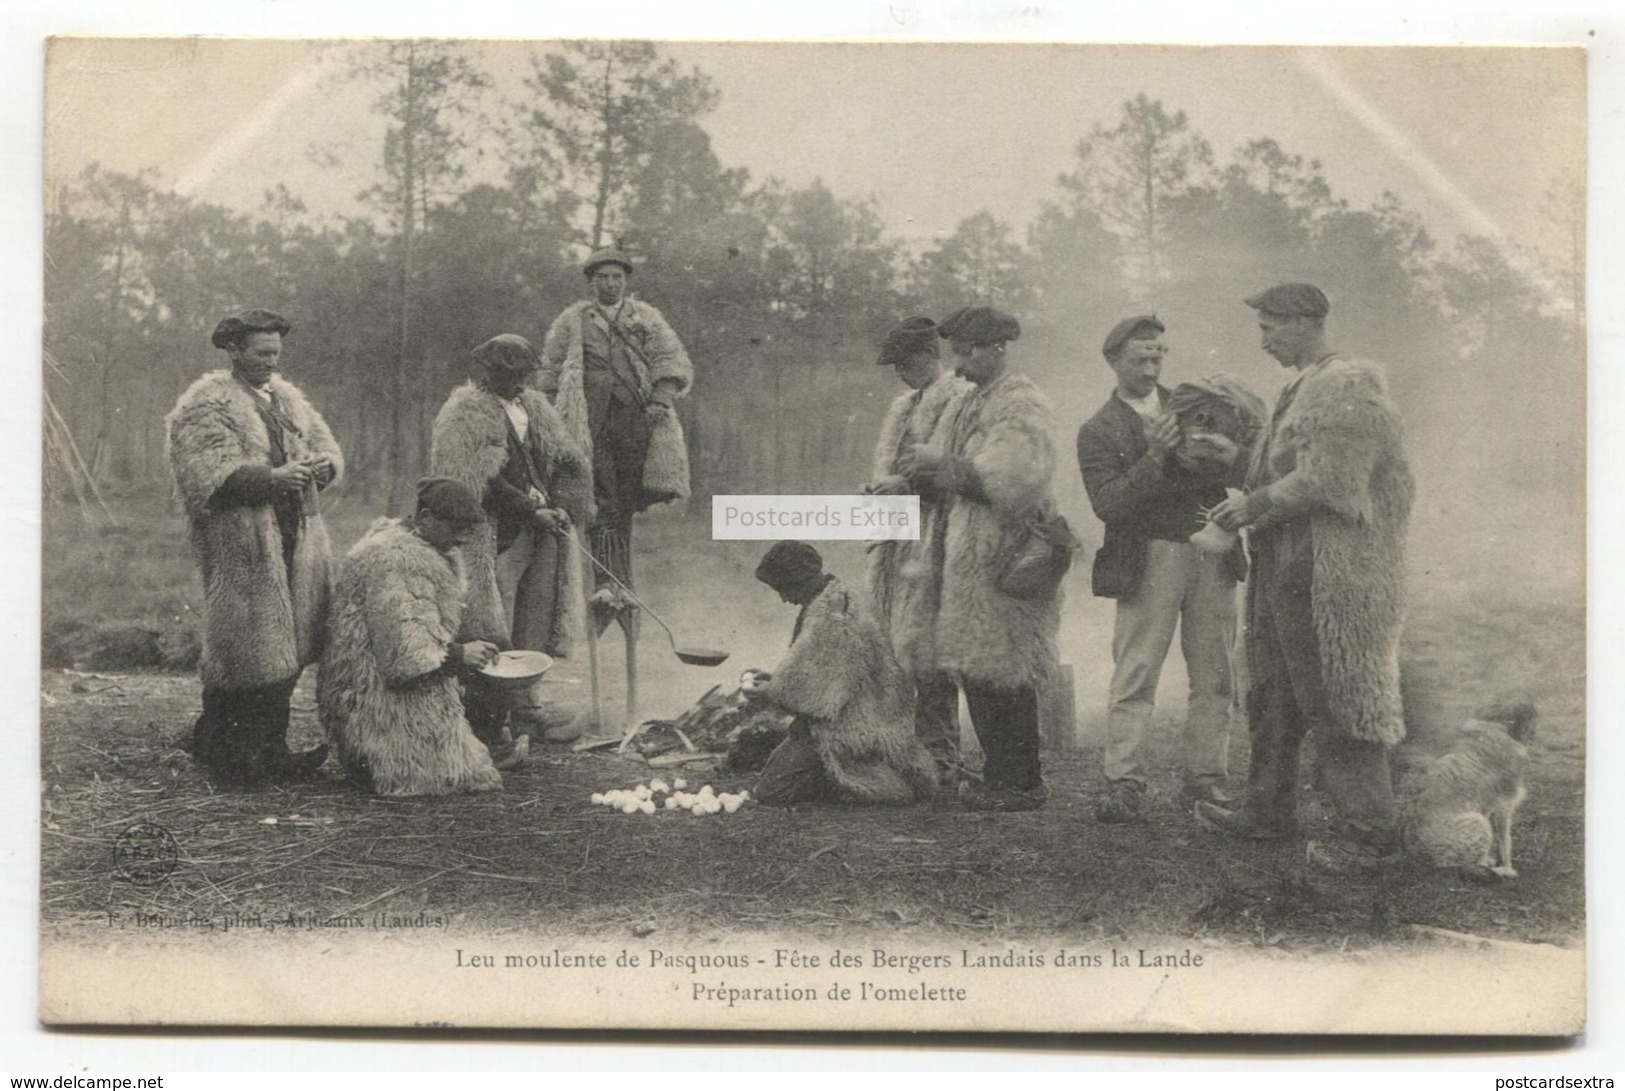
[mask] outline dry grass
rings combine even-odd
[[[330,766],[314,785],[245,793],[217,793],[172,742],[197,714],[197,680],[184,674],[43,674],[43,915],[48,926],[142,911],[174,916],[427,914],[469,926],[625,936],[725,928],[859,937],[953,935],[967,942],[1020,943],[1024,938],[1059,934],[1083,942],[1168,933],[1262,945],[1355,948],[1397,941],[1411,922],[1513,940],[1571,942],[1583,934],[1583,617],[1580,593],[1453,562],[1469,578],[1416,580],[1408,639],[1411,656],[1440,681],[1445,722],[1490,695],[1515,687],[1535,693],[1544,714],[1529,798],[1518,819],[1519,880],[1490,887],[1413,869],[1373,879],[1308,875],[1298,847],[1236,846],[1206,836],[1178,804],[1174,737],[1183,677],[1171,661],[1150,762],[1160,775],[1145,825],[1108,828],[1091,817],[1101,791],[1095,747],[1045,757],[1052,802],[1037,814],[985,816],[933,804],[895,810],[822,806],[780,810],[748,806],[733,816],[624,816],[587,802],[591,792],[647,781],[652,771],[629,759],[546,747],[494,794],[387,801],[355,789]],[[715,671],[682,667],[668,653],[658,627],[647,626],[642,640],[646,714],[672,713],[747,665],[772,665],[794,614],[748,578],[761,543],[708,543],[696,522],[665,518],[643,528],[639,555],[648,599],[686,639],[730,645],[735,657]],[[180,600],[196,580],[168,516],[128,529],[126,546],[95,536],[47,550],[49,590],[47,608],[93,617]],[[1081,738],[1098,739],[1110,610],[1073,589],[1062,646],[1078,668]],[[119,833],[142,820],[165,826],[179,845],[178,867],[161,882],[141,887],[115,878],[112,855]],[[295,744],[311,746],[319,736],[308,677],[295,701]],[[561,698],[580,704],[586,689],[578,662],[550,675]],[[620,693],[618,641],[607,642],[605,679],[612,708]],[[855,576],[862,554],[843,545],[829,550],[835,569]],[[335,539],[348,543],[371,518],[336,519]],[[1246,769],[1245,731],[1236,731],[1231,769]],[[1312,829],[1326,819],[1320,802],[1306,798]],[[742,778],[708,777],[721,790],[746,786]],[[112,577],[133,565],[144,573],[121,581]]]

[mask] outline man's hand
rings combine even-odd
[[[274,487],[283,492],[302,492],[314,479],[314,471],[310,465],[305,463],[287,463],[272,469],[270,477]]]
[[[912,491],[908,479],[901,475],[893,474],[864,486],[864,493],[871,495],[897,495],[906,494]]]
[[[1157,418],[1148,431],[1148,454],[1160,462],[1180,444],[1181,432],[1177,419],[1173,414],[1165,412]]]
[[[538,529],[556,535],[569,534],[571,529],[571,522],[568,514],[563,508],[549,508],[544,507],[535,510],[533,517]]]
[[[482,669],[496,660],[500,650],[492,643],[481,640],[476,640],[453,646],[458,649],[461,663],[473,669]]]
[[[671,406],[661,401],[651,400],[645,406],[645,414],[650,423],[659,423],[671,415],[672,410]]]
[[[1177,448],[1175,454],[1179,463],[1187,469],[1196,472],[1228,469],[1234,464],[1241,451],[1240,445],[1219,433],[1206,433],[1186,438]]]
[[[928,476],[936,471],[945,459],[941,449],[925,444],[914,444],[904,450],[898,460],[900,470],[909,480],[916,480]]]
[[[1238,530],[1249,525],[1255,521],[1249,509],[1246,495],[1235,495],[1228,498],[1209,511],[1209,519],[1223,530]]]

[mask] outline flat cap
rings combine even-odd
[[[417,512],[426,512],[448,522],[467,524],[485,523],[486,519],[482,506],[471,490],[465,485],[448,477],[427,477],[420,480],[416,485]]]
[[[889,366],[897,364],[917,354],[928,351],[935,355],[938,330],[937,324],[927,317],[909,317],[888,333],[876,363],[880,366]]]
[[[502,334],[490,339],[474,349],[471,354],[474,361],[485,368],[517,373],[524,373],[539,369],[540,362],[531,344],[523,337],[511,334]]]
[[[1105,339],[1102,350],[1104,356],[1110,361],[1122,350],[1127,341],[1135,338],[1143,330],[1152,330],[1159,334],[1165,332],[1166,327],[1162,321],[1154,315],[1134,315],[1122,320],[1113,327]]]
[[[1247,305],[1262,312],[1283,317],[1324,317],[1329,313],[1330,304],[1325,294],[1316,286],[1305,283],[1283,283],[1244,300]]]
[[[633,272],[633,265],[630,259],[621,251],[614,247],[605,247],[594,251],[583,264],[582,268],[585,276],[592,277],[601,266],[614,264],[620,266],[629,277]]]
[[[962,340],[977,344],[991,344],[1013,341],[1019,338],[1021,330],[1018,320],[1009,314],[988,306],[970,306],[953,312],[938,325],[939,336],[949,340]]]
[[[266,309],[256,308],[239,312],[221,319],[211,337],[211,342],[215,348],[226,349],[238,343],[252,333],[275,333],[285,336],[291,331],[291,324],[282,315]]]
[[[784,540],[774,544],[764,555],[755,572],[755,578],[776,590],[787,590],[802,586],[818,578],[823,573],[823,559],[815,548],[803,542],[792,540]]]

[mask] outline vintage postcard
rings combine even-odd
[[[45,1024],[1577,1035],[1585,1028],[1586,55],[1582,49],[59,38],[47,44],[44,257],[40,1011]]]

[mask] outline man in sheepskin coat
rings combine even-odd
[[[420,481],[416,513],[408,520],[380,520],[348,553],[339,579],[330,640],[319,672],[318,703],[321,718],[345,768],[379,794],[391,796],[434,795],[499,788],[502,781],[486,746],[476,738],[464,714],[458,675],[471,676],[498,655],[494,642],[460,639],[465,588],[459,552],[485,532],[485,515],[472,490],[445,477]]]
[[[298,388],[275,374],[290,323],[275,312],[256,308],[223,318],[212,335],[212,344],[230,355],[231,369],[211,372],[193,383],[166,418],[167,453],[178,494],[184,503],[204,584],[203,708],[192,735],[192,753],[217,781],[236,786],[252,786],[309,776],[326,759],[325,745],[303,755],[291,755],[286,744],[291,697],[302,668],[319,657],[324,641],[331,582],[328,533],[316,506],[316,495],[342,473],[342,454],[325,421]]]
[[[906,804],[929,796],[935,786],[931,755],[914,736],[912,690],[870,614],[834,575],[826,573],[818,550],[802,542],[782,541],[770,548],[756,569],[756,577],[777,591],[785,602],[800,606],[789,652],[765,681],[746,681],[746,692],[797,715],[786,738],[771,754],[752,793],[759,803],[785,805],[827,799],[883,804]]]
[[[1199,802],[1198,820],[1227,834],[1264,839],[1287,837],[1295,831],[1299,745],[1307,731],[1315,731],[1320,781],[1336,807],[1335,841],[1309,844],[1310,862],[1332,870],[1381,866],[1395,856],[1398,840],[1388,752],[1404,738],[1397,653],[1402,619],[1405,543],[1413,494],[1400,415],[1390,399],[1381,366],[1329,351],[1323,326],[1330,304],[1318,287],[1284,283],[1245,301],[1258,312],[1263,350],[1297,373],[1284,388],[1250,465],[1246,494],[1216,507],[1212,519],[1226,530],[1250,526],[1254,561],[1248,599],[1249,705],[1252,754],[1246,804],[1234,811]]]
[[[430,463],[431,473],[458,481],[479,497],[489,520],[462,552],[469,590],[460,636],[561,657],[569,654],[572,637],[579,635],[582,565],[564,536],[593,518],[590,471],[581,451],[543,395],[525,386],[540,364],[528,340],[504,333],[472,350],[476,378],[452,392],[434,422]],[[500,745],[510,696],[475,679],[471,684],[470,714],[478,737],[494,746]],[[567,741],[576,732],[566,724],[556,724],[547,733],[555,741]],[[529,708],[541,705],[532,690]]]
[[[1040,766],[1037,688],[1057,667],[1054,643],[1059,617],[1059,589],[1034,597],[1015,597],[999,588],[1004,547],[1018,535],[1028,518],[1053,513],[1054,421],[1050,403],[1030,379],[1011,370],[1005,350],[1021,333],[1015,317],[980,305],[956,312],[940,324],[939,334],[951,343],[959,374],[974,386],[942,416],[930,443],[913,445],[902,454],[901,469],[923,494],[936,497],[942,508],[923,553],[919,584],[920,607],[904,632],[892,634],[915,671],[931,670],[953,675],[964,690],[971,719],[985,756],[982,784],[968,778],[959,784],[960,799],[971,809],[1003,811],[1030,810],[1042,806],[1047,797]]]
[[[902,452],[913,445],[928,442],[946,407],[971,388],[964,380],[942,371],[939,356],[940,339],[936,323],[925,317],[908,318],[888,334],[876,365],[893,367],[899,380],[910,389],[893,401],[883,422],[875,452],[871,476],[863,492],[882,495],[908,494],[916,489],[899,468]],[[938,511],[935,497],[921,497],[921,541],[889,539],[869,547],[867,581],[875,617],[888,636],[909,631],[911,611],[917,609],[916,582],[909,578],[921,568],[920,551]],[[941,780],[956,780],[959,761],[958,688],[953,678],[934,671],[916,672],[907,660],[908,646],[896,641],[894,650],[915,684],[916,734],[932,753]]]
[[[631,534],[634,516],[651,506],[688,495],[689,473],[685,438],[673,406],[692,386],[692,366],[680,340],[657,309],[631,297],[626,288],[634,266],[618,249],[608,248],[595,251],[582,266],[593,296],[569,307],[550,326],[543,347],[539,387],[552,398],[567,432],[589,459],[597,511],[590,530],[591,547],[598,560],[623,583],[633,587]],[[596,572],[597,591],[593,595],[594,622],[601,631],[611,618],[620,616],[627,626],[637,615],[607,578]]]

